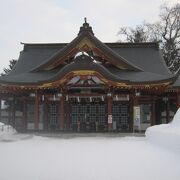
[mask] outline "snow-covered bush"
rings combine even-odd
[[[5,125],[4,123],[0,122],[0,138],[1,138],[5,136],[14,135],[12,134],[16,133],[16,131],[13,127],[9,125]]]

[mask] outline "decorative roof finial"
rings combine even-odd
[[[88,18],[84,17],[84,22],[82,26],[81,25],[80,30],[78,34],[78,35],[82,33],[82,32],[91,33],[93,36],[94,34],[92,30],[92,27],[88,25],[90,24],[88,22],[87,24],[87,19]]]

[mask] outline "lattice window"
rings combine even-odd
[[[98,115],[97,120],[98,118],[98,124],[101,125],[106,125],[107,123],[106,110],[106,106],[104,105],[98,105],[97,107]]]
[[[129,128],[129,108],[127,103],[117,103],[113,104],[113,121],[116,121],[117,129],[122,130],[120,129],[124,130],[128,130]]]
[[[79,105],[75,104],[71,106],[71,112],[72,110],[71,119],[71,123],[72,125],[76,125],[78,121],[79,115]]]
[[[58,124],[59,115],[58,112],[58,104],[54,102],[55,103],[50,103],[49,108],[49,124],[50,128],[56,128]]]
[[[34,121],[34,120],[35,115],[34,117],[35,113],[34,111],[35,111],[34,107],[35,109],[33,101],[31,104],[30,101],[27,105],[27,121],[33,123]]]
[[[72,110],[71,119],[72,126],[76,124],[79,120],[81,124],[85,123],[84,124],[90,123],[92,126],[92,123],[95,127],[96,120],[97,121],[99,125],[107,125],[106,105],[104,104],[84,103],[80,104],[74,104],[71,106]]]

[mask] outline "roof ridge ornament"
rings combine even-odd
[[[87,19],[85,16],[84,21],[83,25],[80,27],[80,30],[78,34],[79,35],[84,32],[87,32],[92,34],[93,36],[94,34],[92,30],[92,28],[89,24],[88,22],[87,24]]]

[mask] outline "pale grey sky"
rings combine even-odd
[[[143,21],[152,22],[156,21],[158,19],[159,7],[164,3],[171,5],[180,1],[178,0],[0,0],[0,71],[1,73],[3,68],[8,66],[10,59],[17,59],[23,46],[19,42],[29,42],[33,43],[44,42],[42,43],[51,42],[69,42],[76,37],[80,27],[84,21],[83,17],[87,17],[88,21],[93,28],[96,37],[97,37],[104,42],[115,42],[118,40],[117,33],[120,27],[125,26],[134,26],[143,22]]]

